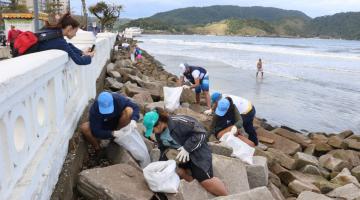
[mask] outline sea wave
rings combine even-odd
[[[319,57],[335,58],[360,60],[360,56],[358,54],[333,52],[325,51],[324,52],[318,51],[314,51],[304,48],[304,46],[301,48],[297,47],[300,45],[279,45],[275,46],[273,45],[268,45],[237,43],[210,42],[194,41],[190,41],[178,39],[144,39],[151,43],[160,44],[174,45],[191,46],[217,48],[246,51],[262,52],[271,53],[306,56]]]

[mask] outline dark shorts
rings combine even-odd
[[[209,77],[207,76],[205,77],[201,80],[201,81],[200,85],[195,88],[195,93],[199,94],[200,93],[203,91],[209,91]]]
[[[200,168],[195,165],[195,164],[190,161],[186,163],[181,163],[178,165],[180,169],[181,168],[186,169],[190,169],[191,173],[192,173],[192,177],[196,179],[200,184],[203,181],[213,178],[213,170],[211,165],[209,169],[207,172],[206,172]]]

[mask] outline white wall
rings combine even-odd
[[[82,32],[72,42],[80,47],[89,47],[95,42],[97,52],[90,65],[78,66],[71,60],[65,52],[58,50],[53,50],[31,54],[11,59],[0,61],[0,165],[0,199],[49,199],[56,183],[68,150],[68,143],[73,134],[79,119],[89,99],[94,98],[96,94],[96,79],[100,74],[106,62],[110,57],[110,51],[115,41],[115,34],[101,34],[94,41],[88,32]]]

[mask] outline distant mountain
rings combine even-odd
[[[333,38],[351,39],[360,40],[360,12],[355,12],[341,13],[329,16],[318,17],[313,19],[299,11],[289,10],[267,7],[250,7],[228,6],[212,6],[208,7],[193,7],[177,9],[166,12],[158,13],[150,17],[133,20],[119,27],[121,29],[131,26],[139,26],[149,33],[174,33],[197,34],[232,35],[265,36],[296,37],[310,37]]]
[[[276,8],[268,7],[244,7],[225,5],[215,5],[217,6],[201,7],[192,7],[177,9],[165,12],[157,13],[149,18],[154,19],[170,24],[181,25],[205,24],[231,18],[248,19],[256,19],[269,22],[276,21],[285,18],[292,17],[296,17],[305,20],[311,20],[311,18],[302,12],[298,11],[290,10],[285,10]]]
[[[360,40],[360,12],[348,12],[346,13],[340,13],[333,15],[314,18],[309,25],[306,30],[311,36],[318,37],[329,37],[336,38],[351,39]]]

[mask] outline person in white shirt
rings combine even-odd
[[[256,112],[255,108],[250,101],[244,98],[232,95],[228,95],[219,93],[220,92],[216,92],[211,95],[211,99],[212,109],[210,109],[204,112],[205,114],[210,115],[215,108],[216,110],[218,101],[224,97],[229,97],[232,99],[233,103],[239,112],[242,118],[243,122],[243,126],[245,130],[245,131],[248,135],[249,139],[250,140],[256,145],[258,145],[258,141],[257,134],[255,130],[253,125],[253,121],[255,117]]]
[[[185,63],[181,63],[179,67],[181,68],[181,72],[179,81],[179,85],[185,87],[183,88],[191,89],[195,88],[196,98],[196,103],[200,104],[200,92],[204,92],[206,99],[206,101],[208,108],[211,108],[210,100],[209,87],[209,76],[207,72],[203,67],[191,66]],[[184,84],[184,78],[185,78],[193,84],[190,86],[186,85],[182,85]]]

